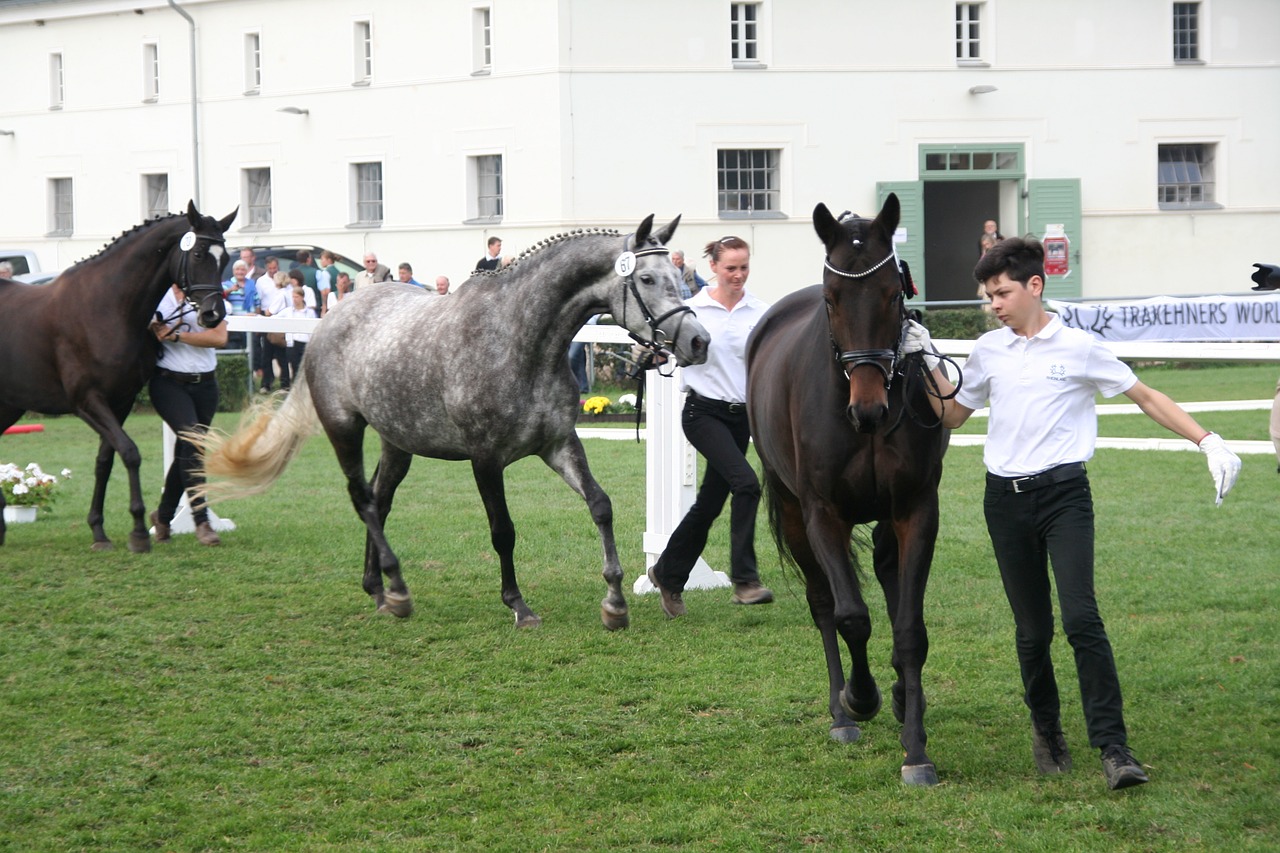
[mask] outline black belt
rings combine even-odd
[[[1059,465],[1035,475],[1019,477],[1003,477],[989,473],[987,475],[988,483],[999,484],[1004,488],[1015,493],[1022,493],[1078,478],[1086,473],[1085,462],[1076,462]]]
[[[203,373],[189,373],[173,371],[162,367],[157,367],[156,370],[157,375],[163,376],[171,379],[177,382],[187,384],[197,384],[202,382],[211,381],[216,378],[216,371],[211,371]]]
[[[688,390],[688,398],[695,401],[700,405],[705,405],[719,409],[733,415],[745,414],[746,410],[746,403],[731,402],[710,398],[697,394],[694,390]]]

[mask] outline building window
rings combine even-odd
[[[982,60],[982,3],[956,3],[956,62],[973,62]]]
[[[371,82],[373,68],[372,45],[372,29],[371,20],[355,21],[354,28],[354,85],[367,85]]]
[[[353,163],[353,177],[355,185],[355,220],[357,224],[366,225],[380,224],[383,220],[383,190],[382,163]]]
[[[473,10],[473,73],[490,73],[492,66],[492,16],[490,7],[478,7]]]
[[[73,233],[74,225],[74,208],[73,187],[72,178],[55,178],[49,180],[49,189],[50,233],[46,236],[69,236]]]
[[[735,2],[730,5],[731,17],[730,37],[731,41],[731,58],[735,64],[756,65],[760,63],[759,46],[759,19],[760,3]]]
[[[144,219],[151,219],[166,216],[169,212],[168,174],[144,174],[143,178],[144,206]]]
[[[245,33],[244,40],[244,80],[245,94],[259,94],[262,81],[261,50],[261,40],[260,33]]]
[[[1203,207],[1215,207],[1214,174],[1215,146],[1211,144],[1161,144],[1158,149],[1158,202],[1161,209]]]
[[[504,194],[503,157],[499,154],[469,157],[469,183],[472,189],[469,220],[500,221],[504,213]]]
[[[775,149],[718,150],[718,211],[721,216],[749,215],[767,213],[777,213],[780,209],[780,176],[779,169],[780,151]]]
[[[1173,57],[1176,62],[1191,62],[1196,63],[1200,62],[1199,47],[1199,32],[1198,15],[1200,3],[1192,2],[1174,2],[1173,7]]]
[[[243,180],[243,206],[247,212],[246,230],[268,230],[272,224],[272,207],[271,170],[267,168],[250,168],[242,170]]]
[[[154,102],[158,100],[159,92],[159,69],[158,46],[155,42],[143,43],[143,93],[145,102]]]
[[[59,53],[50,53],[50,109],[59,109],[63,107],[65,95],[63,61],[63,54]]]

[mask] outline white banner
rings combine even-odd
[[[1154,297],[1149,299],[1120,302],[1077,303],[1048,300],[1049,306],[1059,314],[1064,325],[1083,329],[1105,341],[1280,341],[1280,292],[1254,295],[1195,297]]]

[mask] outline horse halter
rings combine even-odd
[[[902,329],[900,325],[897,341],[892,349],[877,349],[841,350],[830,327],[831,306],[827,304],[829,338],[837,360],[847,378],[856,367],[869,364],[880,370],[884,376],[886,392],[890,387],[897,368],[898,350],[901,344]],[[896,296],[900,319],[905,319],[905,299],[913,297],[916,291],[905,262],[898,260],[895,250],[891,248],[890,253],[880,261],[862,272],[852,272],[833,266],[828,255],[824,260],[824,268],[835,275],[854,280],[866,278],[881,269],[891,261],[895,261],[901,285]]]
[[[661,327],[662,323],[673,316],[694,311],[689,306],[682,304],[660,315],[655,316],[642,297],[635,281],[634,266],[623,277],[623,327],[628,329],[628,335],[639,344],[655,353],[664,349],[673,341]],[[651,339],[647,341],[629,330],[626,323],[627,293],[633,295],[645,321],[651,330]],[[636,257],[659,254],[668,255],[670,251],[665,247],[658,246],[640,249],[631,253]]]

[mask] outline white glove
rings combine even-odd
[[[1199,442],[1199,450],[1206,454],[1208,467],[1217,487],[1216,506],[1221,506],[1224,498],[1235,484],[1242,464],[1238,456],[1228,449],[1222,437],[1211,432]]]
[[[939,364],[939,358],[932,354],[934,349],[929,332],[925,327],[913,320],[908,320],[904,327],[904,333],[898,353],[899,360],[910,354],[917,352],[923,352],[926,365],[929,371],[933,371]]]

